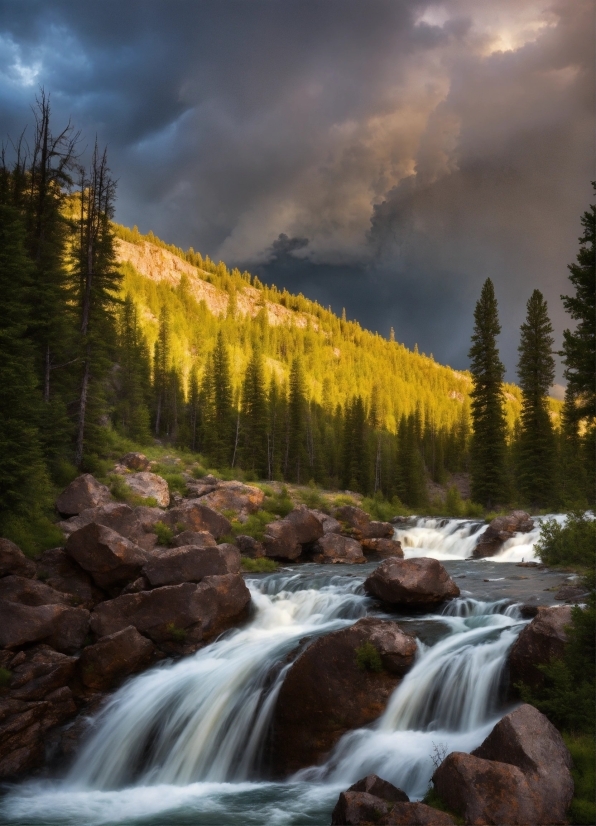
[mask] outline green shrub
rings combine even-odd
[[[474,519],[478,518],[482,518],[484,510],[483,506],[470,500],[465,500],[464,505],[464,514],[466,518]]]
[[[231,542],[237,535],[247,535],[259,541],[263,538],[266,526],[275,519],[275,514],[266,510],[262,510],[250,515],[243,524],[236,520],[232,522],[233,535]]]
[[[383,669],[381,658],[377,648],[371,642],[367,641],[355,649],[355,658],[357,667],[362,671],[381,672]]]
[[[445,502],[445,514],[454,517],[459,517],[463,516],[464,510],[464,504],[461,498],[460,492],[456,486],[452,485],[447,490]]]
[[[445,812],[450,815],[455,823],[461,826],[465,823],[464,819],[458,815],[445,804],[438,794],[434,786],[431,786],[421,802],[439,811]]]
[[[390,501],[386,500],[382,495],[377,493],[374,497],[367,497],[362,500],[360,507],[369,514],[373,520],[388,522],[397,515],[401,513],[403,506],[398,497],[396,496]]]
[[[290,513],[294,508],[294,504],[286,487],[283,485],[279,493],[273,493],[273,495],[265,497],[262,507],[268,512],[283,517]]]
[[[317,488],[315,481],[310,479],[308,488],[300,491],[298,495],[303,504],[309,508],[323,511],[328,510],[328,504],[326,499]]]
[[[12,672],[4,667],[0,667],[0,689],[8,687],[12,679]]]
[[[157,500],[153,497],[144,498],[134,493],[126,484],[123,477],[118,474],[112,474],[108,476],[108,483],[111,494],[117,500],[133,506],[145,506],[154,507],[158,506]]]
[[[352,496],[348,494],[340,494],[335,496],[333,500],[333,507],[341,507],[346,505],[351,506],[358,506],[359,504],[357,500]]]
[[[207,471],[202,465],[198,465],[192,468],[192,476],[196,479],[202,478],[207,475]]]
[[[592,568],[596,561],[596,521],[583,512],[577,510],[569,513],[564,525],[560,525],[554,520],[548,520],[542,523],[541,528],[540,538],[535,547],[535,552],[546,565],[577,565]]]
[[[160,521],[155,523],[154,527],[154,531],[157,536],[157,543],[162,546],[170,546],[174,537],[174,534],[171,528],[162,522]]]
[[[34,513],[28,516],[18,515],[13,513],[5,516],[0,523],[0,535],[14,542],[23,552],[27,556],[34,558],[46,549],[53,548],[63,545],[64,541],[64,536],[61,530],[46,516]]]
[[[567,735],[563,736],[573,759],[572,773],[575,787],[574,794],[568,813],[570,822],[574,824],[590,825],[596,823],[596,790],[595,786],[596,752],[594,738],[587,735]]]
[[[271,559],[264,557],[254,559],[247,557],[241,557],[242,569],[247,572],[255,573],[270,572],[274,572],[278,567],[278,563]]]

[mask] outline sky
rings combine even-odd
[[[182,0],[0,0],[0,134],[16,137],[31,120],[31,107],[42,86],[50,96],[56,130],[70,119],[85,136],[80,151],[89,150],[96,136],[107,148],[112,172],[118,180],[117,221],[258,274],[263,280],[313,298],[386,337],[393,326],[396,339],[458,369],[466,368],[475,301],[487,276],[494,280],[502,328],[499,345],[509,380],[515,380],[519,329],[530,293],[538,287],[546,297],[559,347],[563,329],[570,326],[559,296],[570,291],[567,268],[577,255],[581,213],[589,206],[594,175],[594,5],[589,0],[444,0]]]

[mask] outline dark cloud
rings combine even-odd
[[[119,181],[118,220],[254,271],[283,287],[308,294],[386,335],[393,325],[398,338],[458,367],[465,367],[473,306],[485,277],[493,277],[501,307],[503,355],[513,378],[518,330],[527,298],[536,285],[545,291],[559,335],[567,323],[558,296],[566,290],[566,264],[575,258],[580,215],[589,200],[592,153],[592,9],[590,0],[566,0],[546,8],[542,0],[453,0],[431,3],[420,0],[251,0],[176,0],[135,0],[82,3],[77,0],[0,0],[0,116],[3,132],[19,133],[39,84],[51,92],[56,121],[72,119],[89,135],[108,143],[112,168]]]

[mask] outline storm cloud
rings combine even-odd
[[[457,367],[465,367],[474,303],[487,275],[495,281],[503,329],[501,345],[510,378],[514,377],[518,331],[529,295],[536,286],[545,292],[559,340],[567,321],[558,295],[568,289],[566,265],[575,258],[580,215],[589,203],[593,156],[593,8],[590,0],[447,0],[438,4],[412,0],[243,0],[79,2],[75,0],[0,0],[0,116],[3,133],[19,134],[39,85],[50,91],[57,124],[69,117],[90,137],[108,144],[112,170],[119,180],[117,220],[249,270],[280,286],[316,298],[386,336],[393,325],[397,338]]]

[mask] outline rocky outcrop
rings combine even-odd
[[[121,587],[137,577],[148,558],[147,552],[111,529],[96,523],[91,523],[71,534],[66,543],[66,551],[81,567],[91,575],[95,583],[101,588]]]
[[[25,577],[34,577],[36,572],[35,564],[30,560],[28,560],[17,545],[9,540],[4,538],[0,538],[0,577],[4,577],[12,574]]]
[[[219,512],[232,511],[239,517],[246,517],[260,509],[264,499],[264,493],[260,488],[243,484],[236,481],[219,482],[215,489],[201,497],[205,505]]]
[[[401,543],[397,540],[386,538],[374,538],[372,539],[364,539],[361,544],[365,555],[384,559],[391,557],[403,558],[404,556]]]
[[[112,529],[145,550],[152,550],[156,543],[155,524],[164,518],[164,511],[159,508],[140,506],[133,508],[126,504],[113,502],[103,506],[86,510],[71,519],[60,522],[59,526],[67,537],[81,528],[91,523],[96,523]]]
[[[361,545],[356,539],[333,533],[328,533],[321,537],[313,548],[314,552],[313,559],[315,562],[328,564],[332,563],[359,564],[366,562]]]
[[[241,556],[252,558],[261,558],[265,556],[265,549],[262,543],[250,536],[244,535],[240,535],[236,537],[236,544],[240,552]]]
[[[157,504],[162,507],[167,507],[170,503],[170,495],[168,485],[165,479],[158,475],[147,471],[143,471],[126,475],[122,477],[124,482],[134,494],[144,499],[154,499]]]
[[[466,823],[527,825],[561,824],[566,822],[566,812],[572,798],[574,786],[570,771],[571,758],[559,733],[543,714],[526,704],[507,715],[498,723],[479,748],[470,755],[455,752],[449,755],[433,775],[433,782],[438,793],[451,809],[462,814]]]
[[[518,637],[509,655],[509,662],[510,684],[522,682],[533,688],[541,686],[545,677],[538,667],[547,663],[553,659],[559,659],[563,656],[567,640],[567,634],[565,629],[571,622],[573,609],[569,606],[557,606],[555,607],[538,607],[536,616],[522,631]]]
[[[486,530],[481,534],[473,551],[473,558],[483,558],[495,555],[506,541],[519,532],[524,533],[531,531],[535,524],[527,512],[517,510],[506,516],[498,516],[490,522]]]
[[[263,544],[266,556],[276,559],[287,560],[293,560],[298,558],[302,552],[302,547],[298,542],[295,528],[292,523],[285,520],[277,520],[266,526],[263,538]]]
[[[89,574],[82,569],[61,547],[45,551],[41,556],[38,565],[38,576],[44,583],[57,591],[70,596],[71,604],[90,609],[105,598],[105,593],[96,586]]]
[[[75,479],[60,495],[56,501],[56,507],[59,513],[65,516],[71,516],[79,514],[84,510],[106,504],[112,500],[109,489],[104,485],[100,483],[90,474],[83,474]]]
[[[18,576],[8,576],[0,579],[0,600],[31,606],[36,606],[52,604],[71,604],[71,598],[66,594],[56,590],[48,585],[36,580]]]
[[[324,532],[321,522],[317,518],[309,509],[302,505],[295,508],[287,515],[283,521],[290,523],[294,528],[297,542],[303,546],[312,544],[322,537]]]
[[[206,531],[195,531],[185,530],[173,538],[171,545],[175,547],[182,547],[188,545],[202,548],[215,547],[217,543],[213,535]]]
[[[169,510],[163,517],[164,523],[176,531],[183,530],[189,530],[195,532],[208,532],[217,540],[232,533],[232,526],[228,519],[205,505],[201,499],[190,499]]]
[[[410,826],[448,826],[455,823],[450,816],[421,803],[411,803],[405,792],[375,775],[370,775],[352,785],[346,792],[342,792],[332,813],[331,824],[336,826],[367,824],[371,823]]]
[[[460,591],[443,566],[436,560],[424,557],[405,560],[393,557],[385,560],[365,581],[364,588],[367,593],[385,603],[396,606],[410,606],[419,607],[435,605],[458,596]]]
[[[85,609],[56,604],[33,606],[0,600],[0,647],[15,648],[31,643],[43,641],[59,652],[72,653],[80,649],[86,636],[89,625],[89,612]]]
[[[321,511],[311,509],[311,513],[321,522],[324,534],[331,533],[340,533],[342,529],[341,523],[332,516]]]
[[[349,529],[352,536],[358,540],[380,538],[389,538],[393,537],[394,529],[391,523],[375,521],[371,521],[370,516],[363,510],[354,506],[343,506],[334,510],[334,516]]]
[[[192,545],[172,548],[150,559],[142,569],[142,573],[153,587],[176,584],[187,582],[199,582],[209,576],[240,573],[240,552],[235,546],[228,544],[223,544],[218,546],[199,547]]]
[[[320,761],[346,731],[369,724],[380,715],[397,684],[412,663],[416,650],[416,640],[402,631],[395,623],[365,617],[352,626],[318,638],[305,649],[291,666],[281,687],[273,716],[272,763],[278,773],[284,775]]]
[[[139,671],[151,662],[155,654],[155,648],[151,641],[144,637],[131,625],[119,631],[101,638],[93,645],[85,647],[78,662],[79,671],[83,684],[90,688],[102,691],[114,688],[128,676]]]
[[[120,459],[120,464],[129,469],[135,471],[148,471],[151,465],[151,461],[143,454],[139,452],[129,452]]]

